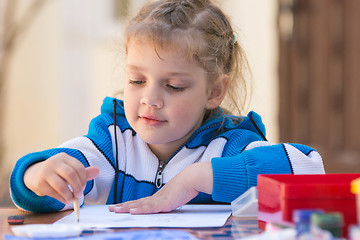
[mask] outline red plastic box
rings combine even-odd
[[[360,174],[330,174],[308,175],[276,174],[268,174],[266,175],[258,175],[258,222],[259,228],[264,230],[266,222],[287,223],[292,222],[292,216],[293,210],[298,209],[314,208],[321,209],[327,212],[334,211],[343,212],[345,224],[343,228],[343,232],[346,236],[349,224],[357,224],[356,209],[356,204],[355,195],[350,192],[350,182],[355,179],[360,177]]]

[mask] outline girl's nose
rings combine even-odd
[[[160,93],[159,90],[150,88],[145,91],[141,98],[140,103],[144,105],[151,106],[149,107],[162,108],[164,104],[164,103]]]

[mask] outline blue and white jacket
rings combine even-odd
[[[22,209],[34,212],[49,212],[70,209],[72,205],[66,205],[48,196],[39,197],[24,185],[23,176],[26,169],[32,164],[43,161],[56,154],[64,152],[77,159],[86,166],[97,166],[100,170],[100,175],[93,180],[87,182],[82,203],[91,204],[111,204],[115,202],[123,202],[149,196],[158,190],[156,186],[156,180],[159,170],[159,161],[146,144],[136,133],[128,123],[124,113],[123,102],[112,98],[105,98],[101,110],[101,114],[91,121],[87,135],[67,141],[57,148],[47,150],[26,155],[17,161],[10,178],[10,186],[11,196],[15,205]],[[260,116],[254,112],[250,112],[247,117],[224,116],[221,114],[212,116],[197,130],[193,134],[186,143],[173,153],[162,172],[162,178],[164,185],[186,167],[196,162],[211,162],[213,171],[213,188],[212,195],[201,193],[190,202],[195,203],[230,202],[249,188],[257,185],[257,174],[316,174],[325,173],[322,160],[318,152],[307,146],[296,144],[273,144],[264,140],[265,128]],[[114,117],[117,121],[114,127]]]

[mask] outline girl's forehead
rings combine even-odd
[[[169,47],[158,49],[152,43],[139,41],[130,41],[128,45],[127,63],[126,67],[128,71],[150,71],[155,72],[159,70],[163,71],[170,75],[170,73],[185,76],[185,74],[192,76],[198,74],[202,76],[208,76],[204,68],[200,66],[198,62],[194,59],[190,59],[183,53],[181,49],[174,47]]]
[[[126,53],[128,53],[130,47],[131,48],[138,48],[136,49],[148,48],[153,49],[160,59],[162,59],[167,56],[176,56],[176,57],[184,59],[188,61],[194,61],[194,53],[187,48],[187,47],[182,44],[179,44],[175,42],[157,42],[147,38],[141,38],[137,37],[135,38],[129,39],[126,44]]]
[[[159,31],[152,32],[148,30],[140,31],[128,32],[125,42],[125,45],[127,48],[130,43],[134,42],[142,44],[153,44],[154,49],[158,50],[175,51],[179,51],[190,58],[194,57],[194,55],[206,55],[206,44],[204,40],[202,35],[197,31],[189,29],[185,30],[177,29],[172,29],[168,31]]]

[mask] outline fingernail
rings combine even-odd
[[[136,213],[137,212],[137,208],[133,208],[129,210],[129,213],[133,214],[131,213]]]
[[[112,212],[114,212],[115,205],[109,205],[109,210]]]
[[[115,207],[114,208],[114,212],[117,213],[118,212],[122,212],[122,208],[123,209],[121,206],[117,206]]]

